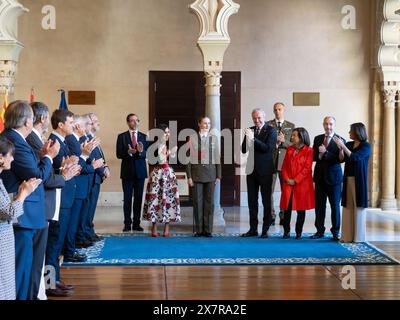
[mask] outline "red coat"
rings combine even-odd
[[[312,174],[313,154],[313,149],[305,145],[301,150],[295,153],[296,149],[292,146],[288,147],[282,168],[282,172],[283,182],[287,179],[295,179],[295,185],[293,186],[289,185],[284,182],[281,196],[280,207],[282,209],[287,210],[289,205],[290,197],[293,191],[292,210],[307,210],[315,208],[315,198]]]

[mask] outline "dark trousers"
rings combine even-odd
[[[48,227],[44,228],[36,231],[33,240],[33,245],[36,250],[35,254],[33,255],[30,286],[29,288],[28,299],[31,300],[37,300],[39,291],[42,274],[43,265],[45,256],[48,234]]]
[[[83,200],[81,210],[80,216],[79,217],[78,226],[75,238],[77,242],[84,242],[86,239],[88,235],[88,231],[86,226],[89,213],[89,204],[90,198],[88,197],[89,198]]]
[[[61,254],[65,241],[67,233],[70,220],[71,213],[71,209],[60,208],[59,217],[59,230],[56,239],[55,243],[52,247],[47,249],[46,254],[47,254],[46,259],[46,265],[51,265],[55,268],[56,274],[56,280],[60,282],[60,274],[59,259],[58,259]],[[51,238],[53,238],[53,230],[51,233]]]
[[[64,251],[64,256],[72,256],[74,255],[76,251],[75,246],[75,241],[76,235],[78,228],[83,204],[85,200],[83,199],[75,199],[72,207],[70,211],[70,215],[69,224],[67,229],[67,233],[65,238]]]
[[[58,259],[59,255],[57,251],[57,243],[60,236],[60,223],[57,221],[53,221],[53,220],[49,222],[49,224],[47,242],[46,250],[45,263],[46,266],[52,266],[55,268],[56,272],[56,279],[57,277],[57,269],[58,271],[58,279],[56,280],[60,280],[59,269],[59,261]],[[65,239],[65,234],[64,237]]]
[[[282,191],[283,184],[283,180],[281,171],[278,171],[272,175],[272,182],[271,201],[272,219],[275,220],[276,218],[275,208],[274,201],[274,196],[275,186],[278,179],[279,179],[279,181],[281,189]],[[282,219],[283,219],[283,210],[279,208],[279,218]]]
[[[214,204],[214,199],[215,181],[205,183],[195,182],[193,192],[193,211],[195,223],[195,227],[196,233],[212,233],[213,226]]]
[[[341,220],[340,213],[341,187],[341,184],[331,186],[324,183],[315,183],[315,195],[316,205],[315,212],[316,216],[315,225],[319,234],[324,234],[325,230],[326,203],[328,197],[331,208],[331,218],[332,226],[331,231],[333,235],[338,236],[340,229]]]
[[[36,231],[35,229],[29,229],[17,227],[14,227],[15,245],[15,261],[16,289],[16,300],[27,300],[30,286],[32,266],[33,258],[36,253],[37,249],[34,245],[34,238]]]
[[[286,233],[290,233],[290,227],[292,211],[292,204],[293,192],[292,194],[289,203],[288,209],[284,211],[284,217],[283,224],[284,232]],[[305,210],[297,210],[297,214],[298,214],[296,222],[296,226],[295,228],[296,234],[302,234],[304,224],[305,220]]]
[[[263,226],[262,233],[267,232],[272,221],[271,208],[272,179],[272,175],[273,174],[261,177],[255,173],[253,173],[247,176],[247,182],[248,202],[250,217],[250,231],[254,232],[258,232],[258,194],[261,190],[262,201],[264,210],[263,213]]]
[[[88,216],[86,222],[86,228],[87,236],[90,238],[94,238],[95,234],[94,227],[94,221],[95,213],[100,192],[100,184],[94,184],[90,194]]]
[[[144,187],[144,179],[140,179],[128,180],[122,179],[122,184],[124,196],[124,203],[123,207],[124,213],[124,225],[132,225],[136,227],[140,225],[141,211]],[[132,195],[134,199],[133,202],[133,221],[131,217],[132,208]]]

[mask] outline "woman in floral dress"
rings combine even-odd
[[[164,230],[163,237],[169,237],[169,222],[181,222],[180,209],[180,203],[177,179],[173,170],[168,163],[169,157],[176,157],[177,147],[175,147],[170,151],[167,145],[170,135],[168,126],[164,124],[160,124],[158,128],[164,132],[160,142],[158,143],[157,154],[157,163],[154,168],[149,177],[143,211],[144,210],[143,219],[152,222],[152,237],[157,237],[157,223],[164,223]]]

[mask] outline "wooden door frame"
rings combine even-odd
[[[149,73],[149,130],[156,127],[155,107],[156,89],[156,79],[157,73],[177,72],[188,73],[195,73],[193,74],[204,73],[201,71],[184,71],[150,70]],[[241,71],[226,71],[222,72],[222,76],[227,73],[233,73],[238,75],[237,80],[235,91],[236,92],[235,103],[236,107],[235,112],[236,116],[236,120],[234,124],[234,129],[240,129],[241,123]],[[238,166],[234,165],[235,169],[235,188],[234,186],[235,193],[234,206],[240,206],[241,190],[241,176],[236,174],[236,170]],[[231,158],[234,160],[234,157]]]

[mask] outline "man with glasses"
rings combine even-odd
[[[141,211],[144,187],[144,182],[147,177],[146,156],[147,146],[148,148],[147,135],[138,131],[140,120],[136,114],[129,114],[126,119],[129,130],[123,133],[119,134],[116,146],[116,152],[117,158],[122,160],[121,165],[121,172],[120,177],[122,181],[122,185],[124,196],[124,225],[123,232],[136,231],[144,231],[140,224]],[[133,220],[131,216],[132,208],[133,210]],[[133,197],[133,209],[132,206],[132,195]]]

